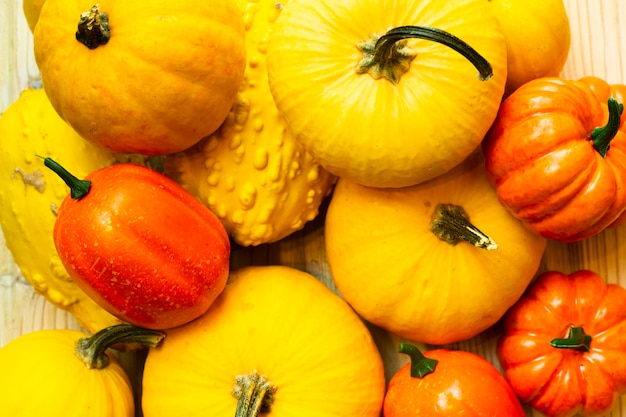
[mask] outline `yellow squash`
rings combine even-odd
[[[303,146],[320,164],[333,174],[364,185],[380,187],[397,187],[413,185],[445,173],[464,159],[477,147],[496,115],[504,90],[506,79],[506,47],[500,26],[492,9],[485,0],[380,1],[376,0],[292,0],[285,4],[269,36],[267,57],[269,82],[276,105]]]
[[[119,321],[86,296],[70,279],[57,255],[52,236],[56,215],[56,210],[67,193],[67,185],[55,174],[44,166],[42,157],[51,157],[68,165],[80,178],[97,169],[119,162],[145,163],[142,156],[115,154],[92,145],[76,134],[54,111],[43,90],[27,89],[20,96],[0,117],[0,178],[0,224],[8,248],[25,279],[40,293],[57,307],[71,312],[85,329],[94,331]]]
[[[282,9],[273,0],[240,1],[246,27],[247,64],[243,83],[230,113],[218,131],[204,139],[197,145],[186,151],[167,157],[165,173],[195,195],[219,217],[231,237],[239,244],[245,246],[274,242],[300,229],[318,214],[320,204],[335,183],[335,178],[319,165],[301,146],[276,109],[268,84],[265,57],[268,30]]]
[[[499,203],[495,191],[487,179],[481,154],[475,152],[465,161],[444,175],[416,186],[399,189],[384,189],[361,186],[342,178],[338,181],[327,213],[325,232],[327,256],[332,276],[340,293],[363,318],[398,335],[415,341],[434,344],[458,342],[472,337],[494,324],[521,295],[537,271],[546,245],[546,240],[529,231]]]
[[[157,0],[148,2],[116,0],[45,0],[34,31],[34,55],[41,73],[44,88],[57,112],[83,137],[108,149],[118,152],[164,155],[186,149],[217,129],[228,113],[241,83],[245,67],[244,23],[236,4],[229,0]]]
[[[30,30],[32,33],[39,17],[40,12],[43,5],[46,0],[23,0],[22,4],[23,12]]]
[[[167,337],[161,346],[148,352],[143,377],[143,411],[145,417],[235,416],[240,417],[267,416],[278,417],[297,416],[302,417],[339,416],[380,417],[385,387],[382,360],[368,329],[348,305],[313,276],[287,266],[255,266],[233,271],[229,284],[208,312],[200,318],[186,325],[167,331]]]
[[[547,76],[558,76],[563,68],[569,53],[571,38],[569,19],[563,0],[487,0],[495,12],[502,27],[507,47],[507,79],[505,95],[509,94],[523,84],[534,79]]]
[[[0,415],[10,417],[54,416],[73,417],[135,417],[135,410],[132,388],[128,377],[109,347],[119,343],[137,343],[141,346],[154,347],[160,343],[164,335],[160,332],[135,328],[129,325],[120,325],[104,329],[90,337],[77,330],[41,330],[21,335],[0,348],[0,390],[2,397],[0,404]]]

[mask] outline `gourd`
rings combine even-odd
[[[350,416],[379,417],[385,389],[385,382],[381,357],[368,330],[360,319],[343,300],[308,273],[285,266],[251,266],[232,271],[231,280],[216,302],[206,314],[191,323],[167,331],[167,338],[160,347],[149,351],[144,367],[142,404],[145,417],[193,416],[204,415],[248,417],[267,414],[276,417]]]
[[[366,320],[395,334],[410,340],[438,345],[456,342],[471,338],[496,323],[510,306],[520,297],[538,269],[546,244],[545,239],[529,231],[500,204],[494,190],[486,176],[481,155],[473,153],[468,159],[444,175],[416,186],[399,189],[386,189],[362,186],[342,178],[337,183],[328,208],[325,225],[325,247],[332,278],[342,296]]]
[[[207,310],[225,287],[229,271],[230,242],[223,226],[212,212],[171,179],[149,168],[135,164],[117,164],[91,172],[83,179],[78,179],[53,160],[47,157],[43,163],[60,176],[70,189],[59,208],[53,231],[54,244],[60,259],[68,274],[81,289],[106,310],[120,319],[138,326],[153,329],[164,329],[179,326],[197,318]]]
[[[0,154],[0,175],[3,179],[0,183],[0,223],[7,245],[24,278],[32,285],[35,290],[57,307],[70,312],[84,329],[93,332],[120,321],[100,307],[80,290],[66,272],[56,252],[52,235],[58,208],[67,192],[67,187],[61,179],[44,167],[39,156],[48,156],[71,163],[76,175],[83,176],[94,170],[120,162],[148,163],[148,158],[138,155],[123,155],[104,150],[84,140],[59,117],[52,107],[42,89],[25,89],[16,101],[5,110],[0,118],[0,140],[2,147]]]
[[[616,284],[606,283],[600,274],[587,270],[578,270],[570,274],[550,270],[540,275],[506,315],[503,324],[503,331],[498,341],[497,354],[506,378],[519,398],[547,417],[563,417],[608,415],[626,389],[626,339],[624,335],[626,328],[626,315],[624,308],[626,301],[626,289]]]
[[[183,0],[174,2],[163,0],[148,3],[113,0],[103,0],[95,5],[81,0],[49,0],[43,4],[33,35],[35,59],[40,70],[44,88],[53,106],[60,116],[84,138],[103,147],[117,152],[162,155],[186,149],[217,129],[228,114],[242,80],[245,66],[244,26],[242,17],[235,3],[227,0]]]
[[[495,13],[502,28],[507,48],[507,79],[505,93],[506,97],[519,87],[527,82],[537,78],[559,75],[564,67],[569,53],[571,41],[570,24],[563,0],[488,0]]]
[[[292,1],[284,5],[268,39],[267,63],[269,84],[278,109],[283,114],[296,137],[319,164],[335,175],[366,186],[399,187],[414,185],[445,173],[465,159],[480,143],[496,115],[506,84],[506,47],[502,30],[490,5],[483,0],[417,2],[406,0],[389,3],[372,0],[323,0],[314,2]]]
[[[596,85],[595,91],[583,80],[571,80],[555,77],[546,77],[527,82],[504,100],[495,122],[482,144],[488,176],[496,190],[501,203],[530,230],[544,237],[566,242],[578,241],[599,233],[616,221],[626,208],[626,119],[623,115],[623,96],[609,97],[610,88],[605,81],[603,90]],[[604,96],[602,103],[598,96],[602,92]]]
[[[217,131],[186,151],[168,156],[165,163],[165,173],[197,197],[218,216],[235,242],[244,246],[254,246],[279,240],[302,228],[309,221],[316,217],[321,203],[331,190],[336,178],[319,165],[302,147],[277,111],[268,84],[265,59],[268,30],[281,10],[273,0],[243,1],[242,11],[246,25],[247,63],[244,79],[229,115]]]
[[[62,329],[33,331],[19,336],[0,348],[1,389],[0,415],[16,417],[49,416],[80,417],[135,417],[135,408],[130,380],[110,347],[126,345],[135,349],[141,347],[157,347],[164,337],[163,333],[121,324],[100,330],[90,337],[79,331]]]
[[[29,29],[32,33],[39,17],[40,12],[42,7],[46,0],[23,0],[22,5],[22,9],[28,25]]]

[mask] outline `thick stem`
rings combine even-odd
[[[110,38],[109,16],[105,13],[100,13],[100,8],[99,4],[95,4],[90,10],[81,14],[76,34],[76,39],[90,49],[94,49],[101,45],[106,44]]]
[[[461,206],[450,204],[438,204],[434,212],[432,217],[430,230],[440,239],[454,246],[461,241],[465,241],[477,247],[488,250],[498,249],[498,245],[488,236],[471,223],[467,214]]]
[[[268,413],[274,400],[274,395],[276,388],[266,377],[255,370],[249,373],[237,376],[233,391],[233,395],[237,398],[237,405],[235,417],[255,417],[262,413]]]
[[[108,327],[101,330],[89,337],[81,338],[77,341],[75,353],[85,364],[89,369],[101,369],[107,366],[109,362],[109,358],[105,351],[116,344],[125,343],[139,344],[144,347],[157,347],[165,337],[165,333],[161,331],[141,328],[128,324],[120,324]]]
[[[609,116],[607,124],[603,127],[598,127],[592,131],[591,136],[594,148],[605,158],[610,148],[610,143],[617,134],[620,128],[621,121],[621,117],[623,110],[623,105],[613,98],[612,97],[608,99],[608,108]]]
[[[44,165],[49,168],[59,176],[70,188],[70,194],[71,198],[79,200],[89,193],[91,186],[91,181],[79,179],[70,173],[55,161],[48,157],[44,158]]]
[[[550,343],[552,347],[576,350],[587,352],[590,350],[590,346],[592,338],[591,336],[585,333],[583,327],[579,326],[570,326],[567,337],[565,338],[557,338],[553,339]]]
[[[357,73],[369,73],[375,78],[383,77],[395,84],[399,82],[400,76],[408,70],[410,61],[414,58],[415,53],[407,48],[400,41],[410,38],[417,38],[436,42],[449,47],[463,56],[478,70],[478,78],[483,81],[490,79],[493,74],[493,69],[487,60],[463,40],[443,30],[431,27],[419,26],[401,26],[390,30],[379,38],[373,38],[358,45],[364,53],[363,59],[359,63],[356,69]]]
[[[410,376],[416,378],[422,378],[428,374],[434,372],[438,362],[437,360],[429,358],[423,355],[421,351],[413,345],[405,343],[401,343],[399,346],[399,352],[407,354],[410,358],[411,363],[410,368]]]

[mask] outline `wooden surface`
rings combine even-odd
[[[572,44],[568,61],[562,75],[568,78],[577,78],[587,75],[597,75],[612,83],[626,83],[626,2],[622,0],[565,0],[572,31]],[[51,306],[24,281],[5,246],[4,239],[0,233],[0,347],[22,333],[45,328],[79,328],[74,319],[66,313]],[[615,230],[608,230],[599,235],[581,242],[570,244],[549,242],[540,271],[551,269],[567,273],[584,268],[593,270],[606,278],[607,282],[618,283],[626,286],[626,226]],[[0,0],[0,111],[6,109],[17,97],[20,91],[28,85],[39,83],[38,72],[32,56],[32,40],[23,17],[20,0]],[[323,217],[319,217],[301,231],[275,244],[251,248],[233,248],[233,266],[240,266],[250,264],[284,264],[308,271],[334,289],[325,258],[323,244]],[[449,346],[478,353],[499,367],[494,351],[498,330],[497,325],[472,340]],[[386,363],[389,378],[406,359],[396,353],[398,339],[372,326],[372,333],[376,339]],[[622,398],[611,413],[604,417],[626,417],[626,398]],[[529,410],[528,416],[540,415]]]

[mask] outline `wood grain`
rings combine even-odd
[[[626,83],[626,29],[626,3],[622,0],[565,0],[572,31],[572,42],[569,58],[562,75],[567,78],[577,78],[587,75],[596,75],[612,83]],[[0,347],[22,333],[45,328],[79,328],[75,320],[68,314],[51,306],[22,279],[0,234]],[[557,270],[568,273],[580,269],[590,269],[605,277],[606,281],[626,286],[626,227],[607,231],[581,242],[567,244],[551,241],[548,245],[540,270]],[[32,40],[23,17],[19,0],[0,0],[0,73],[1,93],[0,111],[6,109],[26,86],[38,83],[38,73],[32,57]],[[253,248],[233,247],[232,266],[282,264],[308,271],[336,291],[325,258],[323,240],[323,209],[322,214],[301,231],[277,243]],[[494,350],[499,331],[499,324],[468,341],[447,346],[452,348],[468,350],[480,354],[499,367]],[[406,360],[395,352],[399,339],[377,328],[369,326],[385,359],[387,377],[391,376]],[[604,417],[626,417],[626,402],[623,397],[613,411]],[[539,413],[527,409],[528,416],[540,417]],[[137,364],[130,362],[129,368],[138,369]]]

